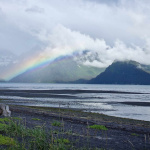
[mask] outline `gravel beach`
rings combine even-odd
[[[11,106],[10,109],[12,112],[12,117],[20,117],[25,119],[27,127],[32,128],[36,126],[44,126],[47,131],[52,130],[56,132],[53,136],[58,136],[62,138],[67,138],[73,143],[73,147],[77,149],[83,147],[87,149],[101,148],[111,150],[134,150],[132,149],[139,150],[150,150],[150,122],[132,120],[130,119],[125,119],[98,114],[87,113],[74,110],[50,108],[25,107],[15,106]],[[109,129],[105,131],[93,129],[88,129],[88,126],[95,124],[104,125]],[[62,123],[63,127],[52,126],[53,121],[58,121]],[[40,120],[33,120],[33,118],[37,118]],[[63,133],[61,132],[63,129]]]

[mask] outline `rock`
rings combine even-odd
[[[0,115],[4,114],[3,113],[3,111],[0,107]]]
[[[0,115],[2,115],[6,117],[10,117],[11,115],[11,111],[9,110],[9,106],[4,104],[0,104]]]

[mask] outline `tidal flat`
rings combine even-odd
[[[57,108],[59,107],[64,108],[79,109],[83,111],[93,112],[98,113],[102,113],[107,115],[140,120],[150,121],[150,116],[149,118],[150,111],[149,107],[150,99],[150,86],[133,86],[129,85],[125,86],[121,85],[87,85],[81,84],[83,85],[67,84],[17,84],[11,83],[7,84],[0,85],[0,99],[1,103],[5,103],[9,105],[37,106],[42,107],[53,107]]]

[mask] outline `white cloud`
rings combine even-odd
[[[149,10],[147,1],[143,0],[144,1],[137,1],[123,0],[117,3],[117,5],[104,5],[110,2],[101,3],[101,0],[98,4],[92,1],[80,0],[75,1],[73,0],[54,0],[56,1],[48,0],[42,0],[44,1],[36,0],[32,0],[21,1],[17,0],[13,1],[8,0],[6,1],[1,1],[0,4],[3,9],[3,11],[9,21],[10,21],[18,27],[27,32],[34,34],[43,30],[46,30],[48,33],[52,28],[58,24],[61,24],[73,30],[81,31],[79,32],[83,33],[88,34],[93,37],[104,38],[107,42],[112,43],[117,39],[123,40],[128,44],[132,42],[139,42],[140,37],[142,37],[146,35],[150,35],[149,26],[150,22],[149,16],[150,10]],[[26,13],[27,10],[41,12],[45,13]]]
[[[16,53],[25,52],[29,52],[29,50],[38,44],[46,44],[47,46],[45,53],[59,53],[59,55],[67,54],[71,54],[78,51],[81,52],[86,49],[90,50],[97,53],[101,62],[95,61],[90,65],[102,66],[106,66],[116,59],[133,59],[147,64],[150,57],[149,46],[150,45],[147,37],[150,37],[150,32],[149,28],[150,24],[150,7],[149,9],[150,2],[146,0],[117,0],[115,1],[93,0],[43,0],[0,0],[0,14],[3,14],[2,21],[4,25],[0,25],[0,40],[3,44],[3,47],[13,51]],[[86,62],[88,65],[90,62]]]
[[[114,60],[133,60],[146,64],[150,64],[149,57],[150,59],[150,40],[145,41],[145,47],[141,48],[137,46],[128,47],[130,46],[128,46],[123,42],[119,40],[116,41],[113,46],[109,46],[105,41],[104,39],[94,39],[88,35],[84,34],[82,34],[79,32],[70,30],[70,29],[63,27],[65,26],[58,25],[58,26],[54,28],[53,32],[48,36],[47,35],[47,40],[48,40],[50,44],[43,52],[42,50],[42,55],[47,57],[49,54],[49,56],[53,53],[57,54],[58,56],[65,55],[71,55],[76,53],[80,53],[82,54],[84,50],[88,50],[87,54],[82,56],[87,59],[84,60],[81,56],[81,61],[77,59],[78,61],[82,62],[86,65],[89,65],[99,67],[106,67],[111,64]]]

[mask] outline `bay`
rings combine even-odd
[[[113,116],[119,116],[117,117],[136,119],[141,120],[150,121],[150,85],[112,85],[90,84],[61,84],[27,83],[0,83],[0,90],[6,92],[0,92],[0,99],[4,99],[2,102],[9,104],[31,106],[54,107],[68,108],[75,109],[79,109],[85,111],[92,112],[101,113]]]

